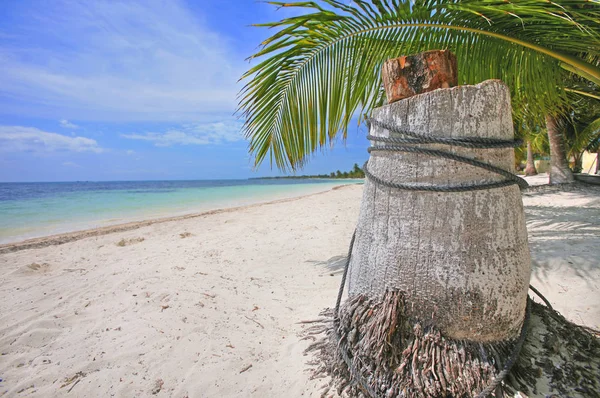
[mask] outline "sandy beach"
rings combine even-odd
[[[240,397],[317,396],[325,380],[311,380],[309,357],[302,355],[310,341],[302,340],[303,320],[316,319],[321,310],[334,304],[349,241],[357,220],[363,186],[351,185],[304,197],[196,215],[40,239],[30,243],[0,246],[0,396],[77,397]],[[532,282],[564,316],[574,322],[595,328],[600,328],[600,189],[575,187],[564,190],[551,187],[533,188],[523,193],[533,265]],[[543,182],[543,175],[532,181]]]

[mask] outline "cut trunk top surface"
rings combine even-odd
[[[375,298],[383,297],[387,290],[405,291],[410,306],[409,315],[425,324],[439,328],[447,337],[477,341],[496,341],[510,339],[517,335],[523,320],[530,274],[530,259],[520,191],[516,185],[481,191],[443,193],[406,191],[379,186],[367,179],[349,272],[349,295],[362,293]],[[441,89],[418,95],[375,109],[372,116],[376,120],[418,133],[444,137],[485,137],[509,140],[514,139],[509,91],[501,81],[491,80],[478,85]],[[503,177],[469,165],[423,154],[387,152],[372,152],[368,169],[374,174],[390,182],[443,185],[465,184],[500,181]],[[513,171],[514,149],[470,149],[431,144],[420,146],[443,150],[489,162],[508,171]],[[374,124],[370,133],[375,136],[388,137],[396,135]]]
[[[457,60],[454,54],[447,50],[433,50],[413,55],[403,56],[386,61],[383,66],[382,71],[382,79],[388,101],[390,103],[419,94],[435,90],[441,88],[449,88],[457,85]]]

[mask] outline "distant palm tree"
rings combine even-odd
[[[526,166],[524,171],[526,176],[530,176],[537,175],[538,173],[536,167],[535,168],[534,158],[531,141],[527,141],[526,145],[527,155],[526,162]]]
[[[559,113],[546,115],[546,129],[550,153],[550,184],[570,183],[575,180],[569,165],[570,159],[574,159],[574,170],[579,173],[581,166],[581,158],[586,147],[594,140],[594,136],[597,131],[600,120],[600,85],[571,73],[565,83],[565,90],[569,95],[569,104]],[[597,64],[600,64],[600,59],[596,57],[590,57],[586,54],[581,54]]]
[[[477,83],[490,78],[500,78],[511,87],[515,118],[528,117],[543,125],[546,114],[554,114],[570,102],[564,90],[564,78],[568,70],[596,84],[600,84],[600,68],[596,65],[600,54],[600,5],[597,1],[573,0],[546,1],[542,0],[457,0],[451,1],[435,0],[413,1],[391,0],[352,1],[322,0],[314,1],[271,2],[276,6],[301,8],[305,14],[276,22],[257,25],[276,29],[276,33],[262,43],[262,49],[252,56],[262,60],[242,77],[247,82],[241,92],[239,110],[245,119],[244,132],[250,143],[249,149],[257,166],[267,157],[280,169],[296,169],[302,167],[314,151],[334,142],[339,133],[345,139],[351,119],[359,113],[364,114],[384,101],[379,76],[382,64],[386,59],[431,49],[450,49],[457,55],[459,66],[459,83]],[[586,59],[571,54],[586,53]]]

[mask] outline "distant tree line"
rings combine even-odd
[[[355,163],[353,167],[350,171],[346,171],[342,172],[338,170],[329,174],[312,175],[292,176],[268,177],[262,177],[257,179],[279,179],[292,178],[296,179],[301,178],[301,179],[316,178],[337,179],[352,178],[364,178],[365,176],[364,171]]]
[[[348,172],[347,171],[343,172],[339,170],[330,173],[329,178],[364,178],[365,176],[364,171],[355,163],[352,170]]]

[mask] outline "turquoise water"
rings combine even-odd
[[[328,190],[335,186],[360,182],[360,180],[241,180],[97,182],[49,183],[0,183],[0,243],[9,243],[29,238],[154,218],[195,213],[213,209],[231,207],[308,194]]]

